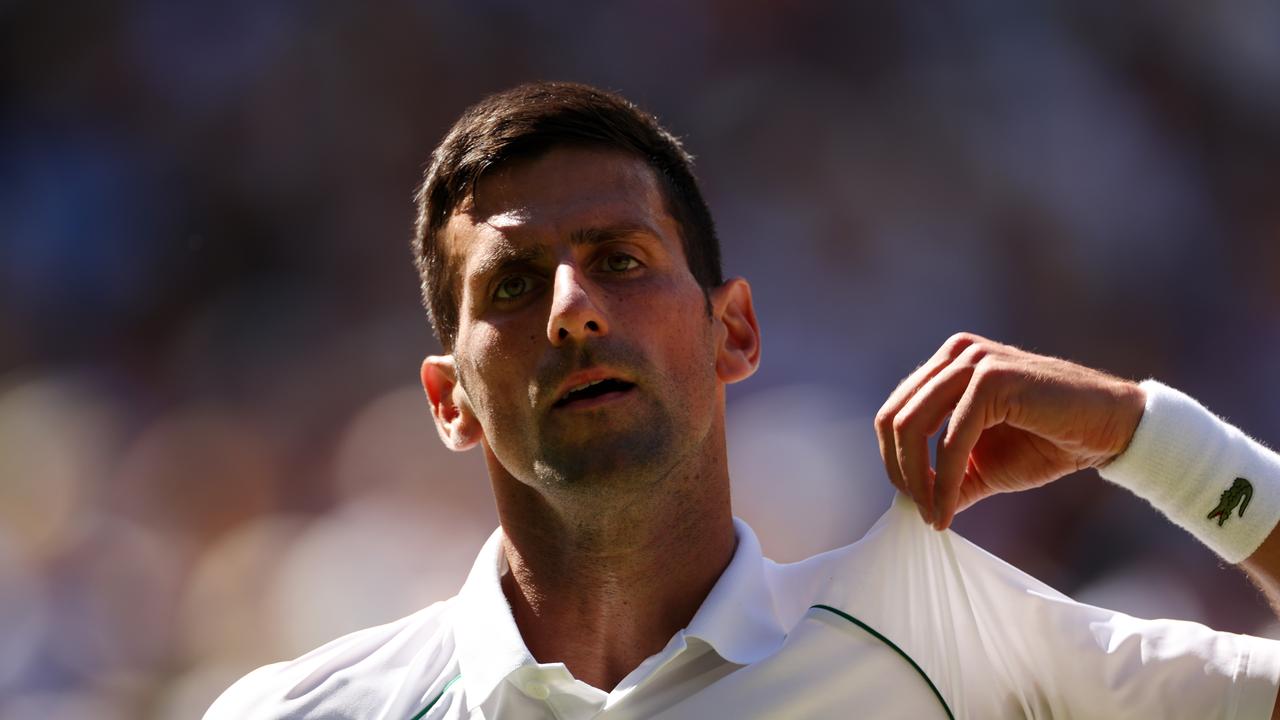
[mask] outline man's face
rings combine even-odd
[[[453,214],[445,228],[446,247],[460,273],[459,329],[454,349],[458,379],[483,430],[486,447],[507,472],[523,482],[541,485],[599,488],[661,476],[704,446],[722,407],[722,389],[716,374],[717,325],[709,315],[706,296],[687,266],[678,227],[666,208],[656,176],[642,160],[618,151],[566,146],[501,166],[478,182],[472,201]]]

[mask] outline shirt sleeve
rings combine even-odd
[[[966,565],[973,615],[981,626],[986,651],[1004,655],[1004,663],[1018,687],[1004,692],[1036,712],[1030,716],[1057,718],[1160,718],[1265,720],[1271,717],[1280,678],[1280,642],[1213,630],[1195,622],[1172,620],[1146,620],[1072,600],[956,537],[956,556]]]
[[[1112,719],[1125,718],[1269,720],[1280,680],[1280,642],[1213,630],[1198,623],[1173,620],[1145,620],[1075,601],[951,532],[934,532],[920,521],[910,501],[902,496],[869,533],[857,559],[860,580],[841,593],[868,620],[917,661],[962,718]]]
[[[423,699],[437,696],[456,672],[450,667],[452,638],[442,620],[447,603],[442,601],[394,622],[352,632],[329,642],[293,660],[262,666],[241,678],[219,696],[205,714],[202,720],[301,720],[305,718],[360,718],[364,720],[387,720],[411,717]]]

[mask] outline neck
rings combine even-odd
[[[661,650],[676,632],[686,627],[732,557],[736,542],[732,523],[727,466],[721,439],[718,452],[706,453],[694,466],[677,466],[644,491],[627,498],[611,495],[608,507],[588,507],[556,497],[506,476],[509,482],[494,481],[510,573],[503,578],[503,588],[526,646],[539,662],[563,662],[576,678],[608,691],[645,659]]]

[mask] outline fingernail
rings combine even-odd
[[[918,504],[917,507],[921,517],[923,521],[927,524],[932,524],[932,520],[928,511],[924,504]]]

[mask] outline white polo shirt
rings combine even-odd
[[[624,719],[639,718],[1083,718],[1270,718],[1280,675],[1280,642],[1214,631],[1197,623],[1141,619],[1075,602],[950,532],[933,532],[920,521],[909,501],[901,496],[860,542],[794,564],[777,564],[763,557],[756,536],[744,522],[735,521],[738,543],[731,562],[689,624],[608,693],[576,680],[561,663],[538,663],[524,646],[499,583],[506,568],[499,529],[486,543],[459,594],[398,621],[347,635],[292,661],[262,667],[234,684],[209,710],[204,720],[328,719],[409,720],[472,718]]]

